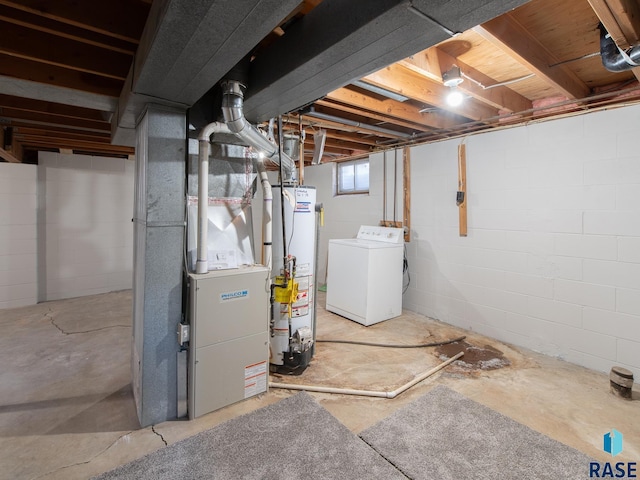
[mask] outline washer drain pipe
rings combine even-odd
[[[297,390],[301,390],[313,392],[363,396],[385,398],[392,399],[439,371],[464,355],[463,351],[454,356],[437,366],[425,372],[393,391],[377,391],[350,389],[329,387],[305,385],[289,384],[269,382],[269,388],[275,388]]]

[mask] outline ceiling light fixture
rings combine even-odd
[[[458,87],[463,81],[461,70],[458,66],[454,65],[447,71],[442,74],[443,84],[451,89],[446,98],[447,104],[453,107],[456,107],[461,105],[464,99],[463,93],[458,90]]]

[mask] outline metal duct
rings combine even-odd
[[[243,111],[243,102],[244,98],[240,82],[230,80],[222,82],[223,93],[222,106],[222,112],[226,123],[229,130],[250,146],[256,149],[266,157],[264,158],[279,166],[281,162],[284,170],[286,174],[287,180],[291,179],[295,170],[295,163],[289,156],[283,153],[280,159],[277,145],[271,142],[264,136],[260,132],[256,127],[246,120]]]
[[[367,124],[321,112],[317,112],[312,108],[304,115],[310,116],[351,126],[358,128],[363,128],[380,133],[384,135],[390,135],[403,138],[408,138],[413,135],[373,125]]]
[[[629,70],[640,65],[640,45],[636,45],[626,52],[618,48],[616,44],[609,34],[604,26],[600,23],[600,39],[601,57],[603,65],[608,71],[615,72],[621,72]]]

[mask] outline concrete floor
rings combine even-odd
[[[275,390],[214,412],[193,421],[176,420],[140,430],[130,387],[131,291],[126,291],[53,302],[0,312],[0,465],[0,479],[85,479],[233,418],[291,395],[290,390]],[[636,383],[633,401],[625,401],[610,394],[608,376],[474,334],[407,312],[397,318],[367,328],[323,310],[324,296],[319,297],[318,337],[405,344],[429,342],[466,335],[469,343],[479,347],[490,346],[503,352],[511,365],[493,370],[472,369],[455,363],[394,399],[371,398],[313,393],[315,399],[356,434],[441,383],[524,424],[603,462],[612,458],[602,451],[602,436],[613,427],[625,434],[624,451],[615,461],[640,461],[640,389]],[[393,389],[441,362],[433,349],[395,349],[323,343],[318,345],[313,363],[301,377],[276,378],[276,381],[370,389]]]

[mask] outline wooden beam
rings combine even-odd
[[[404,66],[432,80],[442,82],[442,73],[447,71],[454,66],[458,66],[463,74],[468,77],[458,87],[462,92],[492,107],[514,113],[532,109],[532,101],[505,86],[488,89],[482,88],[499,83],[498,82],[469,65],[450,55],[436,47],[432,47],[400,62]]]
[[[458,120],[435,114],[420,113],[420,109],[409,103],[396,101],[391,99],[380,100],[347,88],[341,88],[327,94],[325,98],[336,102],[340,102],[372,112],[407,121],[411,124],[418,124],[433,128],[448,128],[458,123]]]
[[[124,81],[86,73],[57,66],[50,65],[44,68],[42,63],[36,61],[0,53],[0,75],[4,75],[9,77],[22,78],[37,82],[115,97],[119,97]]]
[[[23,147],[28,147],[36,149],[39,147],[46,148],[64,148],[76,150],[103,152],[117,154],[134,154],[135,150],[133,147],[119,146],[102,143],[88,142],[76,140],[70,140],[62,138],[58,139],[37,138],[24,137],[20,139]]]
[[[107,2],[79,2],[75,0],[57,0],[53,2],[43,2],[39,0],[0,0],[0,4],[57,21],[64,24],[78,27],[112,37],[137,44],[141,36],[150,8],[149,4],[142,2],[123,0],[111,0]]]
[[[474,28],[476,32],[533,72],[541,79],[545,81],[555,89],[571,99],[582,99],[589,95],[591,89],[565,64],[561,64],[554,67],[548,67],[552,65],[559,64],[560,60],[544,46],[527,30],[521,25],[512,13],[508,13]]]
[[[403,148],[403,224],[405,231],[404,238],[405,242],[410,242],[411,236],[411,168],[410,155],[411,149],[407,146]]]
[[[55,126],[32,124],[20,122],[12,122],[13,130],[14,135],[33,135],[45,137],[51,137],[55,138],[63,136],[67,138],[72,138],[80,140],[103,142],[110,143],[110,132],[96,132],[79,130],[71,128],[67,128],[60,126]]]
[[[445,102],[449,89],[438,82],[429,79],[417,74],[404,66],[398,64],[394,64],[371,74],[362,79],[367,82],[416,100],[450,111],[474,120],[482,120],[494,117],[498,115],[497,109],[473,101],[465,101],[460,107],[451,107]]]
[[[15,163],[20,163],[22,162],[11,153],[4,149],[4,148],[0,147],[0,157],[6,161],[6,162]]]
[[[0,4],[0,20],[43,32],[58,36],[79,42],[122,53],[132,56],[136,52],[137,43],[124,41],[116,38],[82,28],[66,24],[62,24],[54,20],[25,11],[14,9]]]
[[[0,37],[0,50],[3,54],[48,65],[55,66],[108,78],[124,81],[131,65],[132,56],[82,43],[0,20],[0,29],[3,33]]]
[[[19,97],[16,97],[8,95],[0,94],[0,108],[5,107],[21,110],[46,113],[72,118],[102,122],[110,125],[110,112],[102,112],[97,110],[69,105]]]
[[[640,43],[640,3],[633,0],[587,0],[592,8],[615,42],[620,48],[625,49]]]
[[[13,119],[26,120],[45,123],[58,124],[64,126],[68,126],[86,128],[100,131],[110,131],[110,124],[107,122],[85,119],[75,118],[42,112],[36,112],[6,107],[0,107],[1,116]]]
[[[459,234],[462,238],[467,236],[467,192],[466,169],[466,144],[460,144],[458,148],[458,196],[457,203],[459,210]]]
[[[322,106],[348,113],[366,117],[410,129],[415,131],[428,132],[432,130],[431,128],[404,121],[396,118],[383,115],[368,111],[364,111],[358,107],[346,105],[342,103],[333,102],[324,100],[317,100],[314,105]]]

